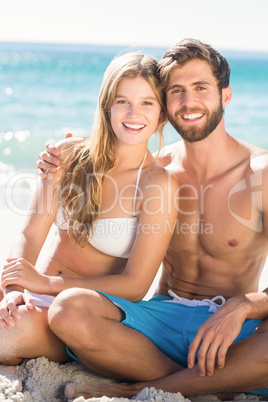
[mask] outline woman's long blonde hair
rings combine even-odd
[[[110,64],[105,72],[99,96],[94,122],[92,137],[86,140],[74,147],[72,155],[68,159],[68,172],[65,176],[59,190],[59,203],[62,205],[64,217],[68,223],[68,234],[72,238],[82,247],[86,245],[101,212],[103,189],[103,180],[106,174],[115,164],[115,157],[114,146],[116,138],[111,125],[110,110],[115,98],[118,84],[125,78],[135,78],[139,76],[143,77],[151,86],[161,106],[162,110],[156,132],[159,135],[160,143],[162,138],[164,125],[167,123],[163,91],[161,87],[158,72],[158,62],[153,57],[138,53],[129,53],[115,58]]]

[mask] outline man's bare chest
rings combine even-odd
[[[259,243],[260,238],[263,234],[262,212],[262,188],[258,183],[257,178],[252,179],[249,177],[237,174],[228,174],[210,182],[199,184],[190,180],[185,174],[178,177],[180,188],[178,194],[178,217],[174,229],[174,233],[171,244],[184,251],[194,253],[198,253],[203,252],[217,258],[227,254],[233,254],[240,250],[254,247],[255,241]]]

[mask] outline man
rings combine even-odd
[[[119,396],[133,396],[146,385],[172,392],[180,392],[185,396],[207,393],[252,391],[268,387],[267,333],[268,329],[268,291],[258,292],[259,278],[267,257],[268,209],[268,152],[233,138],[225,130],[223,110],[231,100],[228,63],[216,50],[199,41],[186,39],[167,51],[160,62],[161,79],[165,88],[169,120],[184,140],[163,148],[159,159],[177,178],[180,185],[180,200],[178,217],[173,236],[163,263],[163,269],[155,299],[134,304],[124,300],[99,293],[85,290],[83,297],[78,298],[75,289],[67,290],[58,295],[49,312],[50,327],[60,339],[64,341],[78,359],[93,370],[106,375],[138,382],[134,384],[121,384],[104,387],[95,387],[85,384],[70,384],[66,390],[66,396],[73,397],[79,393],[92,392],[96,395]],[[46,152],[42,157],[48,162],[39,162],[39,167],[47,169],[56,159]],[[58,153],[50,147],[51,154]]]

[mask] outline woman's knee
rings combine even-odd
[[[21,319],[16,321],[14,327],[9,327],[1,328],[0,333],[1,345],[2,345],[0,353],[0,362],[4,364],[19,364],[23,358],[28,358],[32,357],[32,351],[37,349],[42,341],[40,340],[48,330],[47,315],[47,310],[36,307],[32,310],[29,311],[24,305],[18,307],[21,314]],[[35,337],[36,333],[38,333],[39,337]]]

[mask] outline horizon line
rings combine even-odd
[[[125,49],[137,48],[156,49],[168,49],[170,46],[159,45],[159,46],[152,44],[153,45],[145,44],[128,44],[94,43],[70,42],[58,42],[26,40],[0,40],[0,44],[13,44],[42,45],[61,46],[65,46],[96,47],[106,47]],[[244,49],[238,49],[223,47],[218,47],[223,51],[234,53],[236,52],[243,53],[247,53],[264,54],[268,55],[268,50]]]

